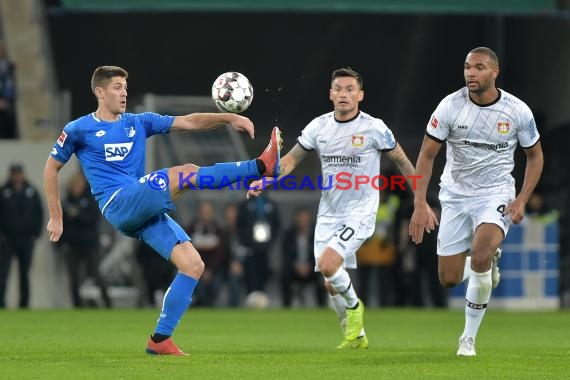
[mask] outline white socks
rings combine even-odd
[[[331,307],[333,308],[337,315],[341,324],[343,323],[343,320],[346,320],[346,302],[344,298],[339,294],[331,295],[329,293],[329,298],[331,302]]]
[[[341,267],[331,276],[325,278],[331,285],[335,291],[345,299],[346,303],[346,307],[351,308],[355,307],[358,303],[358,299],[350,278],[348,273],[345,269]]]
[[[336,313],[338,317],[342,333],[345,334],[346,326],[346,302],[344,298],[339,294],[333,295],[329,294],[330,304],[333,309]]]
[[[465,315],[465,328],[462,337],[471,337],[475,338],[489,302],[492,288],[491,269],[489,271],[482,273],[471,271],[471,273],[466,292]]]
[[[334,295],[329,295],[332,307],[338,316],[341,327],[344,335],[346,324],[346,311],[348,305],[356,306],[358,302],[358,298],[355,291],[347,271],[342,268],[340,268],[333,276],[324,278],[330,283],[337,293]],[[358,337],[366,335],[363,327]]]
[[[472,272],[471,267],[471,258],[469,255],[466,259],[464,269],[463,277],[461,282],[465,282],[464,281],[469,279],[470,277]]]

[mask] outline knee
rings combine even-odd
[[[184,164],[170,168],[168,173],[169,181],[173,184],[177,184],[179,189],[183,189],[184,185],[188,186],[188,182],[189,183],[196,186],[196,177],[192,174],[198,171],[199,167],[193,164]]]
[[[179,271],[191,277],[196,279],[200,278],[204,271],[205,267],[204,263],[199,256],[197,257],[194,255],[186,255],[184,260],[179,260],[176,266]]]
[[[492,254],[489,253],[485,254],[477,254],[473,253],[471,259],[471,267],[475,272],[482,273],[487,271],[491,269]],[[492,250],[493,254],[496,250]]]
[[[330,277],[334,275],[342,266],[342,259],[339,255],[335,254],[331,254],[330,252],[326,252],[320,256],[317,263],[317,267],[319,271],[322,275],[326,277]]]
[[[189,174],[190,173],[196,172],[199,168],[198,166],[190,163],[186,163],[188,164],[184,164],[177,166],[172,167],[169,171],[172,172],[173,175],[178,176],[180,172],[181,173]]]
[[[330,277],[334,275],[338,269],[332,262],[325,260],[319,260],[318,265],[319,272],[324,276],[326,277]]]
[[[462,276],[460,273],[450,272],[439,272],[439,280],[441,285],[446,288],[452,288],[458,285],[462,280]]]
[[[199,166],[192,164],[188,163],[183,165],[182,166],[184,170],[184,171],[190,173],[197,172],[199,168]]]
[[[197,276],[194,278],[200,278],[205,270],[205,266],[204,262],[200,259],[193,261],[190,266],[189,271],[192,271],[191,276]]]

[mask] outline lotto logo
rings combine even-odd
[[[132,148],[133,142],[127,142],[129,143],[104,144],[105,154],[106,161],[122,161],[129,153]]]

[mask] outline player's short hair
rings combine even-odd
[[[116,66],[101,66],[96,68],[92,76],[91,83],[91,88],[94,95],[96,87],[105,87],[108,83],[111,78],[116,77],[128,78],[128,72],[124,69],[120,67]]]
[[[346,68],[341,68],[333,71],[331,80],[331,84],[336,78],[341,77],[351,77],[357,80],[358,83],[360,87],[360,89],[363,89],[363,80],[362,76],[351,68],[349,67],[344,67]]]
[[[495,63],[498,68],[499,64],[499,61],[497,56],[495,52],[491,49],[487,47],[479,47],[472,49],[469,53],[469,54],[474,53],[482,54],[486,55],[492,59]]]

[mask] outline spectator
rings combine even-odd
[[[139,241],[136,250],[136,258],[140,265],[142,272],[142,294],[141,301],[144,306],[160,306],[159,301],[161,304],[165,293],[176,275],[176,268],[171,262],[163,260],[145,241]]]
[[[417,246],[410,241],[408,232],[411,214],[413,211],[413,198],[404,193],[401,198],[401,205],[396,214],[395,223],[395,238],[397,250],[397,257],[393,272],[395,279],[395,306],[409,306],[420,307],[423,305],[422,294],[423,285],[418,282],[420,278],[420,266]],[[430,245],[428,243],[422,245]]]
[[[43,221],[43,208],[36,188],[28,182],[25,175],[23,165],[19,163],[11,163],[9,170],[9,177],[7,183],[0,188],[0,246],[0,293],[0,308],[5,308],[5,294],[12,258],[15,254],[19,263],[20,298],[19,308],[28,308],[30,295],[29,284],[29,272],[31,267],[34,244],[40,234]]]
[[[398,286],[399,292],[397,302],[397,306],[405,306],[446,308],[448,304],[448,290],[439,283],[438,271],[437,243],[437,233],[425,234],[422,244],[416,245],[411,242],[408,235],[410,219],[413,209],[413,199],[405,198],[397,218],[401,221],[399,225],[399,254],[401,258],[399,268],[400,273]],[[439,218],[441,214],[441,208],[436,195],[428,195],[429,202],[435,215]]]
[[[239,205],[238,216],[238,234],[240,242],[247,248],[247,252],[244,262],[246,290],[248,294],[254,291],[265,291],[265,284],[269,276],[269,272],[268,257],[271,251],[271,247],[276,239],[280,226],[280,222],[276,203],[264,195],[246,200]]]
[[[295,213],[293,222],[285,233],[282,243],[281,292],[283,303],[285,307],[291,307],[293,297],[295,292],[303,305],[305,302],[304,291],[309,287],[313,286],[315,291],[316,301],[319,306],[325,306],[325,294],[323,290],[322,278],[315,270],[315,261],[313,253],[314,245],[314,221],[311,213],[308,209],[303,207],[298,209]]]
[[[543,194],[538,191],[534,191],[531,195],[525,208],[525,212],[529,217],[531,219],[545,224],[554,222],[558,220],[559,216],[559,212],[549,207],[545,202]]]
[[[376,217],[374,234],[364,242],[357,252],[358,267],[357,271],[359,280],[360,296],[364,303],[369,303],[371,294],[376,294],[378,306],[393,306],[396,301],[396,283],[395,272],[396,248],[393,239],[394,234],[393,231],[396,214],[400,206],[400,197],[393,192],[382,190],[380,193],[380,197],[378,209]],[[374,274],[376,274],[377,284],[376,292],[371,287]]]
[[[242,300],[244,273],[244,265],[247,249],[240,242],[238,236],[237,220],[238,214],[238,208],[236,204],[228,204],[224,209],[224,220],[225,224],[224,229],[226,257],[229,262],[227,268],[228,298],[228,305],[231,307],[238,307],[242,305]]]
[[[192,243],[200,255],[205,265],[205,268],[200,281],[197,286],[193,297],[195,306],[215,306],[217,298],[223,283],[224,273],[224,264],[227,263],[223,242],[223,231],[221,226],[215,217],[215,209],[213,203],[206,201],[198,203],[196,218],[186,227],[186,231],[192,238]]]
[[[0,139],[13,139],[17,137],[15,102],[16,97],[15,82],[15,65],[8,59],[6,52],[6,47],[4,41],[0,40]]]
[[[63,221],[67,228],[63,232],[61,241],[61,249],[64,254],[68,268],[73,306],[77,308],[85,306],[80,296],[80,288],[86,279],[92,279],[99,288],[104,305],[108,308],[112,306],[111,301],[107,293],[107,287],[99,271],[99,265],[101,257],[101,252],[99,238],[99,226],[101,215],[98,205],[93,196],[86,180],[82,173],[78,173],[71,178],[68,185],[66,198],[62,202]]]
[[[416,246],[416,251],[418,266],[419,276],[415,283],[419,288],[418,292],[421,291],[421,284],[427,284],[426,292],[421,292],[421,296],[422,301],[421,306],[432,306],[438,308],[446,308],[448,305],[448,289],[443,287],[439,282],[438,269],[438,262],[437,255],[433,253],[437,251],[437,233],[433,233],[424,235],[423,242]],[[441,210],[438,199],[434,198],[430,203],[433,211],[439,219],[441,214]]]

